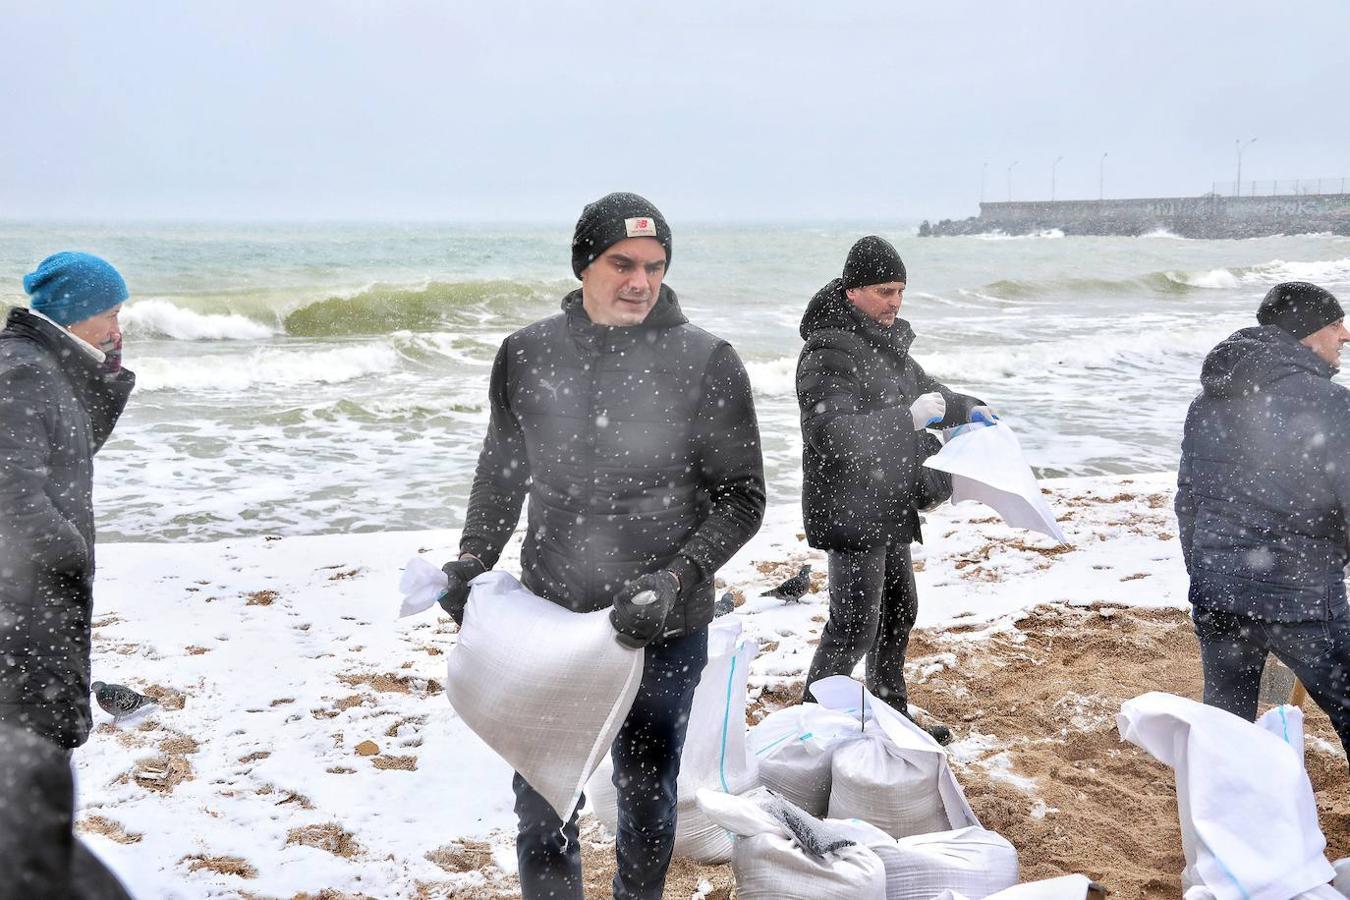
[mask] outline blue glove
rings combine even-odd
[[[1000,419],[988,405],[980,405],[971,409],[968,419],[969,422],[990,425],[994,424]]]

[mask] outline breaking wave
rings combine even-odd
[[[997,303],[1022,302],[1043,297],[1076,295],[1093,296],[1126,296],[1144,293],[1175,295],[1207,290],[1235,290],[1253,286],[1270,285],[1283,281],[1300,280],[1326,284],[1350,283],[1350,258],[1305,262],[1276,260],[1254,266],[1221,268],[1198,271],[1159,271],[1122,279],[1068,277],[1044,280],[1005,279],[986,284],[977,289],[960,291],[964,296]]]
[[[994,241],[1023,240],[1058,239],[1066,237],[1061,229],[1045,229],[1025,234],[1010,235],[1000,231],[980,234],[971,235],[975,240]]]
[[[267,340],[280,330],[238,313],[217,314],[200,312],[178,306],[166,300],[150,299],[127,303],[121,318],[128,335],[165,338],[188,341],[243,340]]]
[[[556,308],[562,293],[557,285],[534,284],[505,280],[448,283],[434,282],[418,288],[388,285],[377,285],[349,297],[336,297],[308,304],[288,313],[282,320],[287,334],[308,337],[387,334],[394,331],[433,332],[455,327],[480,326],[494,320],[529,322]]]
[[[507,331],[556,311],[560,300],[576,283],[481,280],[460,282],[432,282],[419,286],[376,284],[350,294],[308,299],[246,292],[139,300],[128,302],[124,314],[129,334],[182,341],[265,340],[276,336],[323,337],[386,335],[397,332],[456,332],[499,321]]]

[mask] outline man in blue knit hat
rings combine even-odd
[[[30,299],[30,309],[12,308],[0,337],[0,722],[21,727],[68,751],[85,742],[90,728],[90,627],[95,543],[92,497],[92,461],[122,413],[134,383],[134,374],[121,368],[121,335],[117,316],[129,293],[121,276],[108,262],[86,253],[62,252],[47,258],[23,282]]]

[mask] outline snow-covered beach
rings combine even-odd
[[[514,826],[509,768],[458,721],[440,689],[456,629],[438,610],[398,621],[397,581],[404,561],[418,553],[437,563],[448,557],[458,535],[448,531],[252,538],[193,545],[118,543],[101,547],[95,638],[95,677],[150,690],[161,706],[117,728],[100,712],[95,735],[74,755],[79,781],[79,829],[138,897],[290,896],[510,896]],[[1082,823],[1118,820],[1122,831],[1077,869],[1130,882],[1108,885],[1122,897],[1163,897],[1177,885],[1181,844],[1161,860],[1138,855],[1176,835],[1175,804],[1141,835],[1128,832],[1141,801],[1121,791],[1119,812],[1104,808],[1101,794],[1046,766],[1047,753],[1087,772],[1132,767],[1166,799],[1170,773],[1114,736],[1112,681],[1127,687],[1130,663],[1163,690],[1187,672],[1194,692],[1198,662],[1184,614],[1186,585],[1170,502],[1173,477],[1163,474],[1050,480],[1047,496],[1072,544],[1066,550],[1040,536],[1011,530],[979,503],[945,507],[926,517],[927,544],[915,553],[922,607],[909,667],[913,701],[954,725],[953,759],[977,813],[1016,843],[1025,829],[1024,877],[1056,875],[1047,836],[1093,837]],[[826,613],[822,555],[805,546],[795,506],[771,505],[763,530],[719,575],[747,598],[735,612],[762,647],[750,674],[750,720],[795,699]],[[1331,853],[1350,853],[1350,795],[1339,785],[1319,792]],[[796,605],[757,596],[806,561],[816,566],[816,589]],[[1133,660],[1110,650],[1112,621],[1140,615],[1151,634],[1120,637],[1157,646]],[[708,897],[731,882],[729,870],[675,868],[670,890],[704,881]],[[1310,771],[1337,752],[1320,712],[1310,715]],[[1064,674],[1080,679],[1081,687],[1036,700],[1034,687],[1053,688]],[[1019,669],[1047,648],[1059,667]],[[518,536],[500,564],[510,572],[518,567]],[[604,835],[590,831],[599,846],[587,859],[605,860]],[[985,678],[991,662],[1017,679]],[[1117,855],[1129,860],[1122,870],[1101,862]]]

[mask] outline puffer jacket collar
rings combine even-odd
[[[688,320],[681,310],[677,296],[671,288],[664,284],[660,287],[657,301],[647,316],[641,323],[630,326],[604,326],[593,323],[583,305],[583,291],[579,288],[566,295],[561,302],[561,308],[567,315],[570,325],[609,332],[638,331],[652,329],[668,328],[686,324]]]
[[[1214,348],[1206,358],[1202,370],[1201,381],[1205,394],[1219,398],[1247,396],[1287,378],[1303,373],[1330,379],[1336,371],[1314,352],[1286,331],[1275,326],[1254,326],[1239,330]]]
[[[48,350],[57,361],[68,377],[78,381],[87,380],[102,375],[100,363],[87,349],[88,345],[72,334],[46,317],[35,314],[21,307],[10,308],[5,330],[0,335],[7,333],[13,337],[29,340]]]
[[[899,318],[889,328],[884,328],[858,310],[847,297],[841,279],[837,278],[828,283],[817,292],[808,305],[800,325],[799,332],[803,340],[809,340],[814,333],[827,330],[840,330],[856,332],[878,348],[903,356],[907,354],[915,338],[912,326],[906,320]]]

